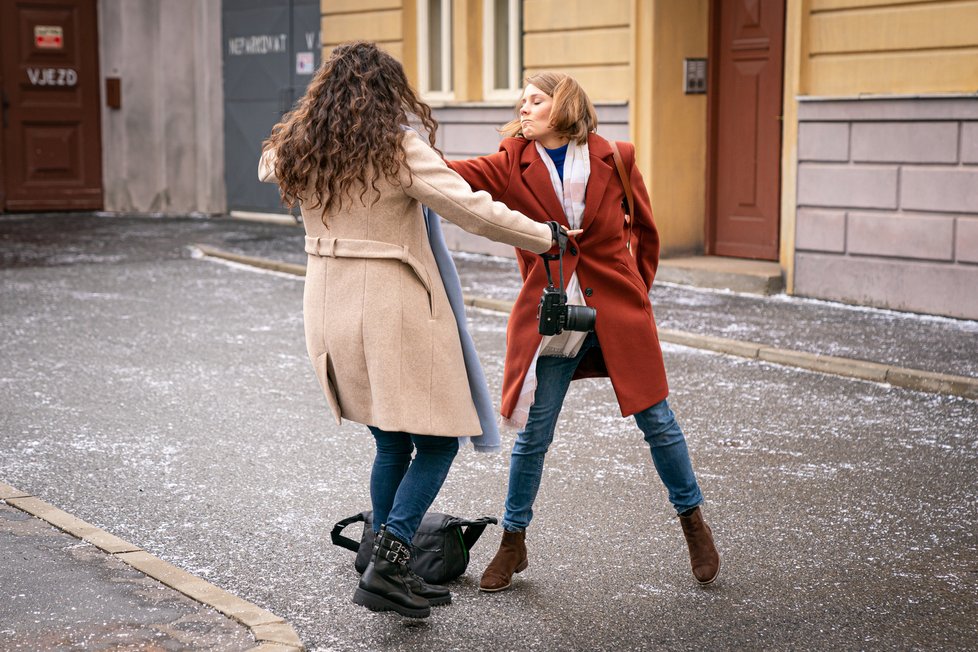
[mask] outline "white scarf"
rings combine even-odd
[[[587,143],[579,144],[573,141],[569,142],[564,160],[562,181],[550,156],[538,141],[533,142],[549,172],[554,191],[560,200],[568,223],[573,230],[581,227],[584,209],[586,188],[590,173],[589,149]],[[515,409],[511,417],[502,419],[502,424],[517,428],[523,428],[527,422],[529,410],[533,403],[537,383],[535,371],[538,357],[543,356],[576,357],[587,332],[565,330],[556,336],[544,336],[529,366]],[[566,283],[565,289],[569,305],[586,305],[576,271]],[[553,269],[554,276],[559,272]]]

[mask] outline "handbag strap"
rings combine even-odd
[[[341,534],[346,527],[354,523],[365,521],[365,514],[362,512],[353,516],[344,519],[336,523],[330,535],[333,544],[355,552],[359,552],[360,542],[354,540]]]
[[[478,519],[460,522],[459,525],[464,528],[462,536],[466,550],[470,550],[475,544],[481,536],[488,525],[498,523],[497,519],[493,517],[483,517]]]
[[[617,145],[617,141],[609,141],[612,148],[615,164],[625,192],[626,207],[626,214],[625,221],[628,226],[628,237],[626,240],[626,248],[630,249],[632,230],[632,225],[634,212],[633,207],[633,194],[629,178],[625,170],[623,160]]]

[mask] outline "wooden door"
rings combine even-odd
[[[100,209],[102,204],[101,136],[99,109],[99,81],[96,0],[1,0],[0,5],[0,88],[3,104],[0,149],[0,211],[27,211]]]
[[[781,127],[785,0],[712,0],[711,12],[710,154],[710,171],[707,225],[707,253],[724,256],[777,260],[779,246]]]

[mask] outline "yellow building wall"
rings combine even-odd
[[[805,0],[804,24],[805,36],[799,87],[801,94],[820,96],[849,96],[862,94],[973,93],[978,90],[978,0],[951,0],[924,2],[917,0]]]
[[[360,39],[374,41],[395,57],[405,63],[405,12],[407,0],[321,0],[321,27],[323,38],[323,58],[327,57],[334,47],[343,42]],[[415,24],[412,13],[411,27]]]
[[[683,90],[683,59],[688,58],[706,58],[708,49],[709,0],[654,0],[635,3],[633,47],[635,66],[634,76],[635,92],[630,107],[631,135],[637,149],[638,161],[651,197],[653,212],[660,235],[662,256],[703,251],[705,238],[707,130],[707,95],[686,95]]]
[[[453,87],[456,100],[473,102],[483,100],[482,36],[483,32],[483,0],[453,0],[453,32],[454,36],[452,45],[453,57]]]
[[[785,273],[786,292],[793,293],[797,182],[798,96],[823,96],[896,95],[942,93],[975,93],[978,89],[978,0],[787,0],[782,157],[780,264]]]
[[[603,0],[599,3],[589,0],[523,0],[523,63],[525,76],[544,70],[555,70],[567,73],[576,78],[594,101],[625,101],[629,99],[632,87],[630,49],[632,0]]]
[[[795,0],[787,3],[785,22],[783,106],[781,166],[781,194],[779,263],[784,274],[785,291],[789,294],[794,294],[794,256],[796,232],[797,194],[798,101],[806,44],[805,23],[808,9],[804,5],[807,0]]]

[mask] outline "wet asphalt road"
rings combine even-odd
[[[329,544],[331,524],[366,507],[372,444],[363,426],[335,427],[305,354],[301,319],[301,280],[190,257],[190,241],[260,250],[284,234],[272,227],[215,221],[100,220],[94,230],[24,242],[10,222],[2,222],[0,478],[289,620],[311,650],[788,649],[973,649],[978,607],[978,402],[904,390],[668,345],[665,350],[672,388],[671,402],[686,432],[725,567],[718,583],[704,590],[692,582],[681,534],[634,423],[620,418],[607,380],[574,383],[550,454],[534,522],[529,532],[530,567],[507,593],[479,594],[477,578],[494,551],[500,529],[490,528],[474,550],[469,573],[454,585],[455,602],[421,623],[370,613],[349,603],[356,580],[351,553]],[[501,515],[508,456],[461,453],[434,508],[463,516]],[[469,320],[493,393],[499,395],[505,318],[474,309]],[[971,325],[846,309],[848,313],[936,332],[971,365]],[[71,246],[53,251],[48,242],[59,240]]]

